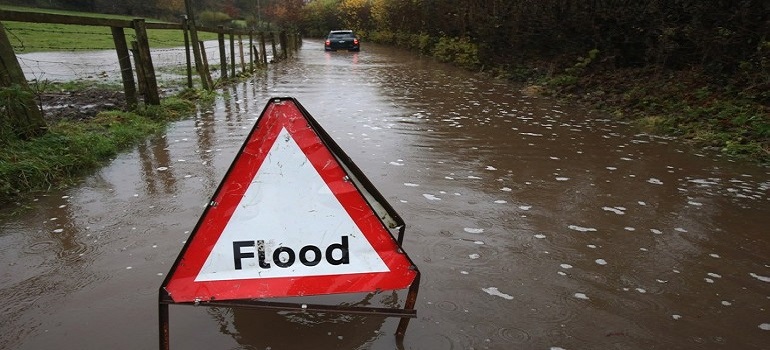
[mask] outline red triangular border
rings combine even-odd
[[[335,155],[324,142],[313,126],[320,128],[293,99],[272,99],[268,103],[221,183],[212,199],[212,204],[205,210],[164,282],[163,286],[174,302],[251,299],[365,292],[408,288],[417,275],[416,269],[359,190],[352,182],[342,180],[349,176],[339,162],[340,157]],[[297,277],[290,277],[196,282],[195,279],[279,134],[283,127],[287,130],[319,174],[390,270],[389,272]]]

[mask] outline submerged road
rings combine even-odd
[[[157,347],[157,289],[270,96],[295,96],[356,163],[407,222],[404,248],[423,274],[417,305],[418,318],[411,321],[403,348],[416,349],[765,349],[770,341],[770,170],[695,151],[677,140],[635,133],[629,125],[552,100],[520,93],[518,87],[443,65],[407,52],[366,44],[360,53],[324,52],[321,41],[307,40],[295,59],[273,65],[269,71],[227,88],[216,102],[120,156],[66,191],[46,193],[22,205],[30,208],[0,225],[0,349],[149,349]],[[171,349],[394,349],[397,319],[358,316],[179,306],[171,306]],[[402,306],[405,293],[384,292],[371,295],[345,295],[322,299],[337,303],[378,306]]]

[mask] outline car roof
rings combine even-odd
[[[331,29],[330,34],[347,33],[351,33],[354,31],[350,30],[332,30]]]

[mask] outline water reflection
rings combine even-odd
[[[389,325],[392,329],[383,329],[384,317],[329,313],[258,310],[238,308],[212,308],[209,312],[220,324],[220,332],[231,337],[246,349],[287,349],[310,348],[327,349],[340,348],[349,349],[370,347],[375,341],[394,345],[395,325]],[[329,305],[361,306],[398,307],[398,296],[395,292],[382,295],[374,294],[365,295],[361,300],[352,303],[344,302],[351,297],[331,297]],[[306,298],[308,302],[313,302],[311,298]]]
[[[519,93],[520,89],[404,52],[369,44],[361,53],[324,53],[320,42],[307,41],[296,59],[278,63],[250,80],[227,88],[222,98],[200,110],[195,117],[172,125],[164,135],[127,152],[68,192],[41,198],[27,214],[2,222],[0,230],[0,295],[10,302],[2,307],[0,347],[24,349],[51,348],[65,344],[71,348],[150,348],[154,345],[155,291],[266,102],[272,96],[295,96],[351,157],[408,223],[405,248],[424,274],[417,306],[419,318],[411,321],[404,347],[416,349],[602,348],[763,349],[770,325],[766,312],[768,284],[767,233],[770,178],[768,169],[698,153],[675,140],[636,133],[627,125],[543,98]],[[394,319],[384,319],[218,309],[194,310],[172,310],[173,343],[201,348],[293,348],[300,347],[393,349]]]

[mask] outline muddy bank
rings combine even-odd
[[[51,124],[62,120],[79,121],[87,120],[93,118],[101,111],[116,110],[126,110],[126,101],[124,93],[120,91],[116,91],[100,88],[86,88],[81,90],[77,90],[54,92],[48,92],[42,93],[37,96],[38,102],[42,110],[47,123]]]

